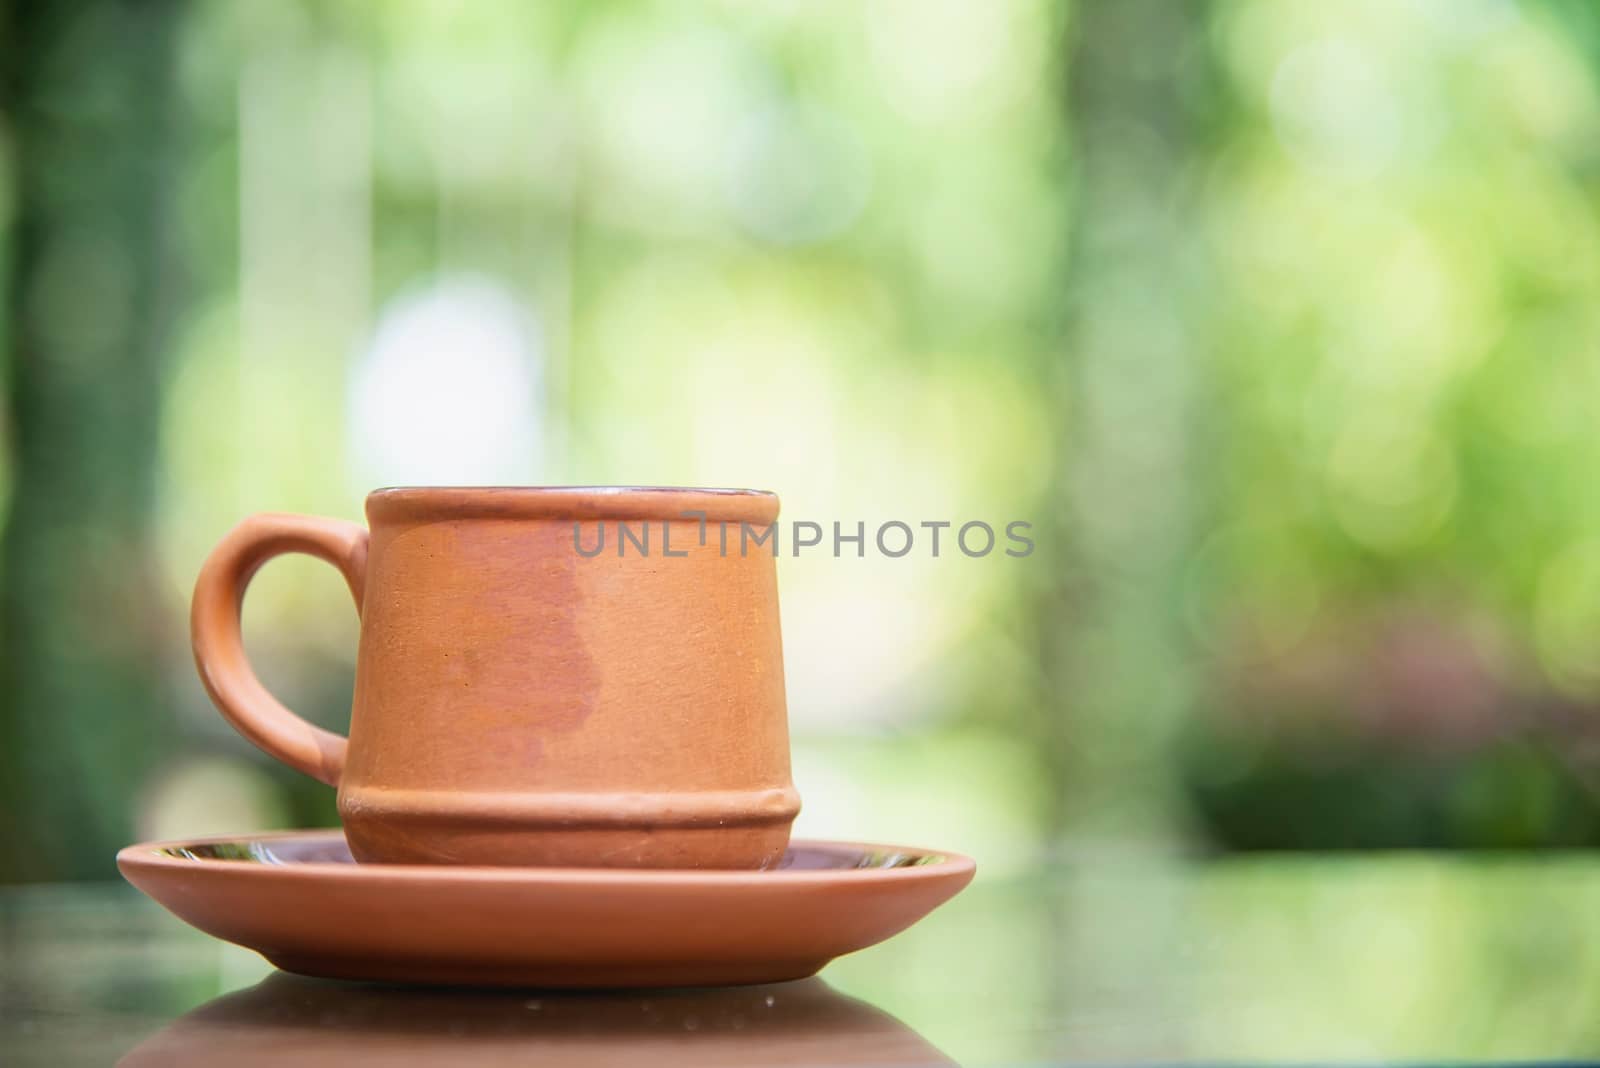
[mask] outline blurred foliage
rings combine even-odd
[[[0,693],[0,812],[6,813],[0,881],[103,873],[105,851],[134,832],[132,804],[152,769],[167,755],[171,719],[165,667],[176,619],[152,608],[163,600],[153,543],[161,388],[174,283],[166,224],[172,172],[172,54],[181,8],[98,1],[66,8],[34,3],[5,3],[3,11],[6,139],[14,154],[7,299],[6,427],[10,446],[9,510],[0,555]]]
[[[7,2],[0,146],[9,412],[3,779],[8,847],[73,830],[82,847],[30,876],[103,872],[122,837],[332,820],[332,796],[255,755],[206,704],[182,643],[184,606],[199,560],[232,521],[264,508],[356,516],[366,488],[404,482],[755,484],[782,492],[787,519],[1034,521],[1040,550],[1030,559],[787,557],[782,564],[786,658],[806,833],[941,841],[1015,866],[1066,839],[1270,848],[1591,844],[1600,840],[1593,723],[1600,722],[1600,416],[1599,16],[1581,2],[1269,0],[697,5],[342,0],[159,6]],[[356,625],[336,575],[288,560],[256,580],[245,629],[261,674],[289,705],[336,729],[346,716]],[[44,393],[29,369],[70,371],[79,387]]]
[[[1540,5],[1363,5],[1350,10],[1272,4],[1234,6],[1212,36],[1242,120],[1225,127],[1198,183],[1199,224],[1214,262],[1205,439],[1211,462],[1211,528],[1196,547],[1184,597],[1190,631],[1213,680],[1201,697],[1214,714],[1191,721],[1203,741],[1191,759],[1209,817],[1252,845],[1528,845],[1597,840],[1600,814],[1592,794],[1592,730],[1600,684],[1600,583],[1596,583],[1600,380],[1595,314],[1597,98],[1589,16]]]

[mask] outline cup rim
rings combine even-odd
[[[771,523],[779,511],[779,497],[770,491],[741,488],[613,485],[527,486],[384,486],[368,493],[365,509],[370,520],[428,517],[481,518],[649,519],[695,521],[698,517],[683,514],[704,512],[706,521],[738,521]]]

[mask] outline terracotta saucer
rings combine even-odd
[[[717,871],[462,867],[355,863],[339,830],[139,844],[120,851],[117,864],[128,880],[180,918],[211,935],[254,949],[283,970],[312,976],[394,982],[570,988],[734,985],[809,977],[837,956],[873,945],[901,931],[959,892],[971,880],[976,866],[965,856],[889,846],[819,841],[793,841],[778,868],[764,871]]]

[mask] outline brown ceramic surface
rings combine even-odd
[[[833,990],[822,979],[730,989],[541,995],[530,1000],[525,993],[402,988],[328,982],[276,972],[253,987],[216,999],[171,1023],[118,1061],[121,1066],[213,1066],[223,1060],[230,1068],[317,1064],[395,1068],[400,1066],[542,1064],[574,1068],[645,1064],[655,1068],[848,1065],[947,1066],[955,1063],[894,1016]]]
[[[759,532],[777,519],[778,498],[754,491],[606,488],[379,489],[366,500],[370,530],[341,520],[277,514],[252,516],[229,533],[207,559],[195,588],[191,629],[199,671],[218,708],[247,738],[281,760],[338,788],[339,811],[356,857],[385,862],[628,867],[760,868],[781,858],[800,801],[791,781],[775,569],[771,550],[738,551],[741,522]],[[339,568],[353,593],[362,622],[350,739],[313,727],[279,704],[257,681],[242,650],[239,621],[244,590],[257,567],[286,551],[312,554]],[[590,558],[575,546],[574,524],[587,551],[605,534],[605,550]],[[717,523],[730,523],[731,549],[723,552]],[[626,524],[636,538],[624,544],[618,524]],[[705,512],[708,528],[685,512]],[[635,543],[647,531],[648,554]]]
[[[339,831],[132,845],[118,855],[119,868],[131,882],[185,921],[214,936],[255,949],[284,970],[321,977],[427,983],[575,988],[733,985],[788,980],[810,976],[830,960],[895,935],[959,892],[973,877],[974,863],[965,857],[890,846],[795,841],[777,868],[764,871],[645,871],[355,864]]]

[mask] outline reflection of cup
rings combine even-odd
[[[900,1021],[871,1006],[838,993],[820,979],[723,990],[689,990],[618,995],[524,994],[367,986],[308,979],[279,972],[254,987],[219,998],[179,1018],[123,1057],[121,1066],[229,1064],[231,1068],[295,1064],[411,1066],[534,1063],[581,1067],[646,1063],[652,1068],[781,1065],[948,1065],[954,1063]]]
[[[219,709],[245,736],[278,759],[338,787],[340,817],[356,859],[387,862],[758,869],[781,858],[799,802],[790,771],[774,556],[706,533],[728,528],[768,536],[779,507],[775,495],[750,491],[607,488],[379,489],[366,500],[369,529],[345,521],[290,515],[256,515],[232,530],[209,556],[196,584],[191,626],[199,671]],[[261,686],[245,657],[240,634],[240,603],[251,576],[268,558],[287,552],[308,553],[338,566],[355,596],[362,625],[349,741],[296,718]]]

